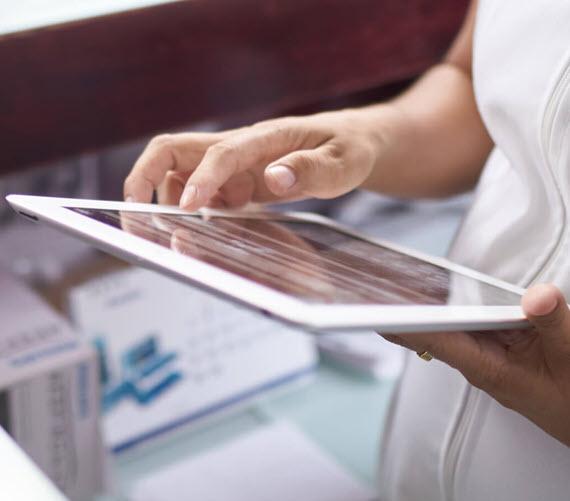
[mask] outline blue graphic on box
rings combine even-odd
[[[105,339],[101,337],[94,338],[94,345],[98,353],[100,378],[103,390],[102,395],[102,407],[104,412],[111,410],[115,405],[124,399],[134,399],[139,405],[147,405],[172,386],[183,377],[181,372],[174,368],[174,362],[178,355],[174,352],[161,353],[156,336],[151,335],[129,347],[122,355],[120,362],[120,375],[114,376],[109,364],[109,352]]]

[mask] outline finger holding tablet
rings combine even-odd
[[[570,345],[570,310],[561,292],[552,285],[541,284],[531,287],[522,298],[522,306],[533,327],[528,329],[486,332],[450,332],[397,335],[383,335],[387,340],[415,351],[426,360],[422,355],[427,353],[460,371],[470,383],[486,392],[503,405],[522,414],[565,444],[570,446]]]

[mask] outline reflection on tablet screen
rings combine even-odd
[[[489,304],[500,305],[519,304],[521,296],[460,274],[317,223],[258,219],[213,217],[207,219],[194,215],[157,214],[96,209],[72,208],[73,211],[172,249],[177,252],[208,263],[271,288],[310,302],[353,304],[464,304]]]

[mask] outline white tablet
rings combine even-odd
[[[46,222],[121,258],[171,276],[261,311],[265,314],[310,330],[375,329],[385,333],[398,333],[445,330],[479,330],[520,328],[529,326],[520,307],[522,289],[440,258],[436,258],[383,241],[364,236],[315,214],[201,210],[191,214],[177,208],[146,204],[10,195],[7,199],[14,209],[29,219]]]

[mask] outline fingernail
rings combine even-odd
[[[135,201],[134,197],[130,195],[125,198],[125,202],[130,203],[134,203]]]
[[[192,185],[189,185],[184,191],[180,201],[180,207],[184,208],[189,206],[196,200],[197,196],[197,190],[196,186]]]
[[[267,168],[266,173],[272,177],[275,182],[281,189],[286,190],[290,189],[294,185],[296,181],[296,177],[294,171],[290,168],[286,166],[282,165],[274,165]]]
[[[550,297],[543,299],[543,301],[540,307],[541,311],[541,315],[545,316],[550,314],[554,312],[558,305],[558,301],[556,297],[551,295]]]
[[[527,310],[531,315],[540,316],[546,316],[552,313],[558,305],[558,297],[554,290],[549,285],[543,284],[536,285],[528,291],[524,300],[527,306]]]

